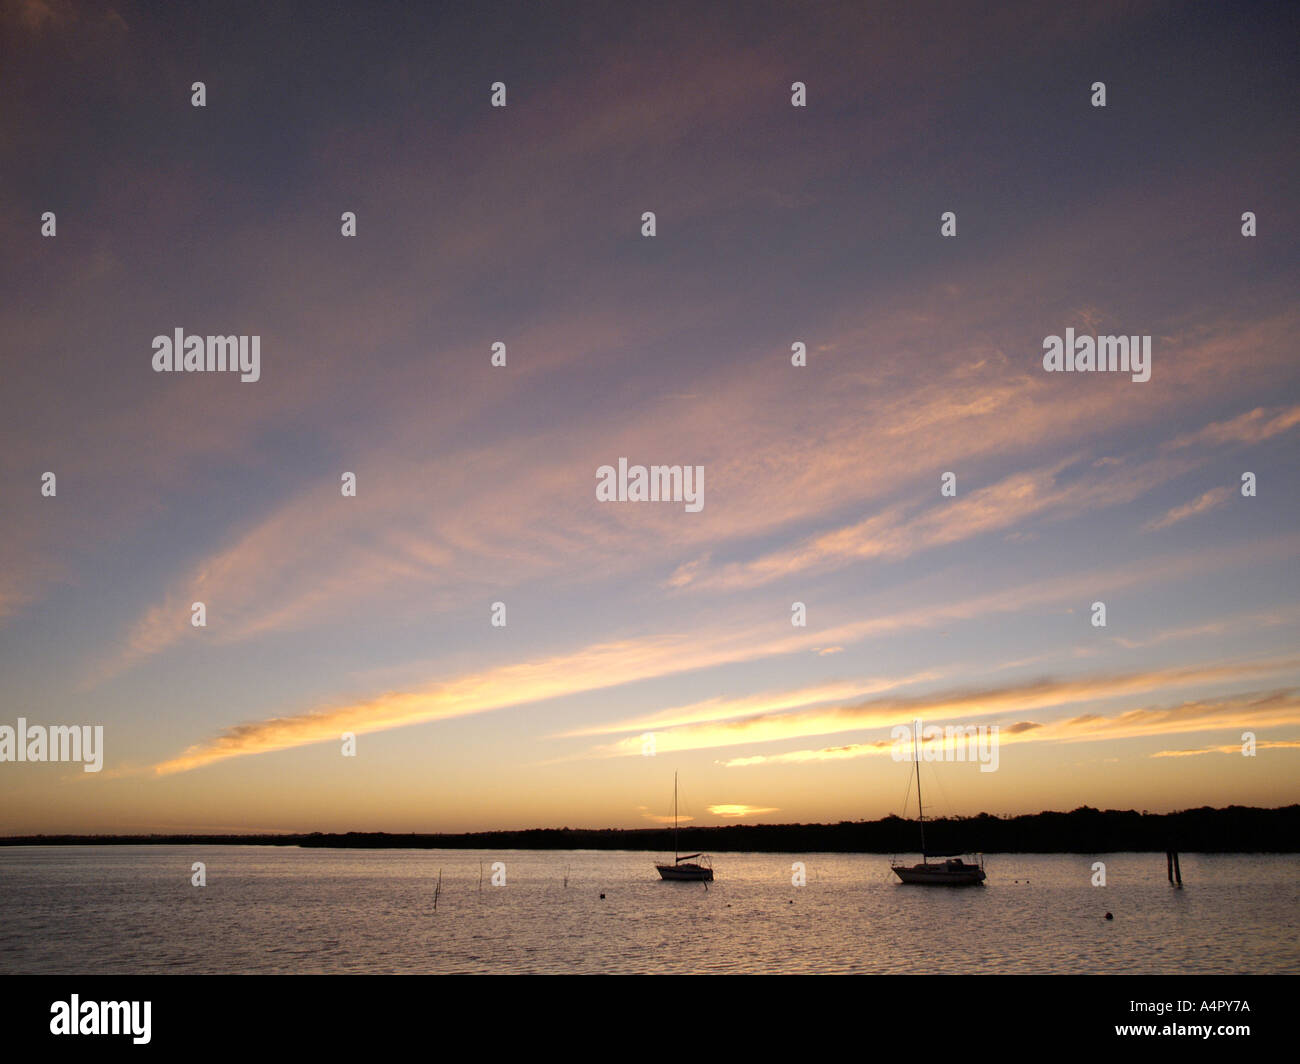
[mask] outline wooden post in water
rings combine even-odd
[[[1182,884],[1179,857],[1178,853],[1172,849],[1166,851],[1167,865],[1167,873],[1170,884],[1181,888]]]
[[[1177,851],[1174,851],[1173,856],[1173,862],[1174,874],[1177,886],[1181,889],[1182,885],[1179,857]]]
[[[434,909],[436,912],[440,890],[442,874],[441,869],[440,870],[435,890],[434,903]]]

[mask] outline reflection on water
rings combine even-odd
[[[0,847],[0,972],[100,973],[795,972],[1177,973],[1300,972],[1300,856],[1182,856],[1183,891],[1166,884],[1164,854],[989,855],[987,887],[955,890],[895,885],[885,855],[716,854],[713,884],[661,882],[653,867],[657,853],[486,851],[337,851],[262,847]],[[207,863],[207,887],[190,886],[192,862]],[[1096,859],[1107,863],[1107,887],[1090,886]],[[791,886],[794,861],[806,864],[807,886]],[[505,886],[491,886],[493,861],[505,862]],[[432,891],[441,869],[442,885],[435,914]]]

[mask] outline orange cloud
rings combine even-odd
[[[1300,690],[1293,688],[1263,693],[1252,692],[1215,700],[1188,702],[1172,707],[1148,707],[1124,711],[1115,715],[1088,714],[1069,720],[1046,723],[1025,722],[1019,727],[999,728],[997,739],[999,747],[1022,742],[1068,742],[1127,739],[1213,730],[1234,730],[1300,724]],[[889,753],[895,748],[891,740],[878,740],[839,746],[733,758],[718,763],[729,768],[839,760]],[[1193,751],[1164,751],[1150,756],[1178,756],[1214,752],[1241,752],[1241,742]],[[1264,745],[1279,747],[1300,746],[1300,741],[1281,741]],[[959,740],[946,739],[929,745],[955,747]]]
[[[656,732],[656,751],[660,753],[714,748],[749,743],[763,743],[892,726],[919,718],[935,722],[964,721],[1004,714],[1057,709],[1077,703],[1116,698],[1148,691],[1214,683],[1300,669],[1300,657],[1260,662],[1174,668],[1119,675],[1085,676],[1063,680],[1044,679],[1020,684],[979,689],[950,691],[924,697],[873,699],[853,705],[759,714],[734,720],[702,721]],[[1033,728],[1017,725],[1010,734],[1041,739],[1053,734],[1052,727],[1068,728],[1072,737],[1088,731],[1088,718],[1079,718],[1066,724]],[[632,736],[593,752],[602,757],[641,755],[640,737]],[[862,752],[876,752],[882,744],[875,742],[862,746]],[[844,747],[838,747],[832,757],[844,757]],[[813,758],[812,753],[784,759]]]
[[[710,814],[726,818],[737,818],[774,813],[779,811],[779,807],[758,807],[742,804],[720,804],[707,807]]]
[[[1155,757],[1176,757],[1197,756],[1213,753],[1218,753],[1242,755],[1242,742],[1236,742],[1227,744],[1184,750],[1165,750],[1156,752],[1148,756]],[[1269,749],[1300,749],[1300,739],[1296,740],[1283,740],[1261,741],[1256,743],[1256,750]]]
[[[597,643],[571,653],[465,675],[451,681],[334,707],[237,726],[156,766],[158,774],[185,771],[225,759],[338,739],[342,732],[364,733],[460,716],[724,664],[804,651],[828,638],[843,644],[906,628],[928,627],[960,617],[985,617],[1002,611],[1016,611],[1112,588],[1184,576],[1243,552],[1256,560],[1296,551],[1297,541],[1293,538],[1245,545],[1218,552],[1198,551],[1159,565],[1135,564],[1107,573],[1088,573],[1052,581],[1040,580],[988,594],[835,625],[820,632],[796,630],[773,637],[767,624],[739,626],[716,625],[704,630]],[[717,721],[656,732],[657,750],[694,748],[688,728],[712,729],[713,735],[703,746],[725,745],[753,737],[757,730],[754,717],[733,722]],[[801,724],[769,714],[756,719],[773,721],[772,730],[790,729],[786,735],[812,734],[808,720]],[[836,721],[843,710],[825,712],[823,730],[844,730]],[[632,738],[616,746],[614,753],[630,752]],[[967,705],[981,697],[976,693],[967,696]],[[632,725],[644,732],[645,722]]]

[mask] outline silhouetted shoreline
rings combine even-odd
[[[1207,807],[1164,814],[1080,808],[1067,813],[1050,811],[1003,818],[984,813],[971,817],[926,820],[927,847],[932,851],[953,850],[990,853],[1064,853],[1161,852],[1171,848],[1190,853],[1300,853],[1300,804],[1273,809],[1233,806],[1218,810]],[[0,846],[37,845],[131,845],[150,844],[255,845],[375,849],[662,850],[672,833],[662,828],[628,829],[572,829],[567,827],[461,833],[397,833],[375,832],[221,835],[186,834],[116,835],[35,835],[0,837]],[[837,853],[915,853],[918,837],[916,822],[891,815],[880,820],[816,824],[735,825],[681,828],[681,848],[717,852]]]

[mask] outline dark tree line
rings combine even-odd
[[[926,821],[927,850],[996,853],[1080,853],[1184,851],[1210,853],[1255,852],[1300,853],[1300,804],[1274,809],[1233,806],[1222,809],[1202,808],[1162,814],[1081,807],[1070,812],[1044,812],[1004,818],[988,814]],[[0,838],[0,845],[223,844],[350,848],[393,848],[664,851],[673,848],[670,829],[573,829],[567,828],[494,831],[467,834],[315,833],[296,835],[164,835],[128,836],[40,835]],[[906,854],[919,851],[918,823],[891,815],[880,820],[816,824],[770,824],[682,827],[679,850],[715,852],[848,853]]]

